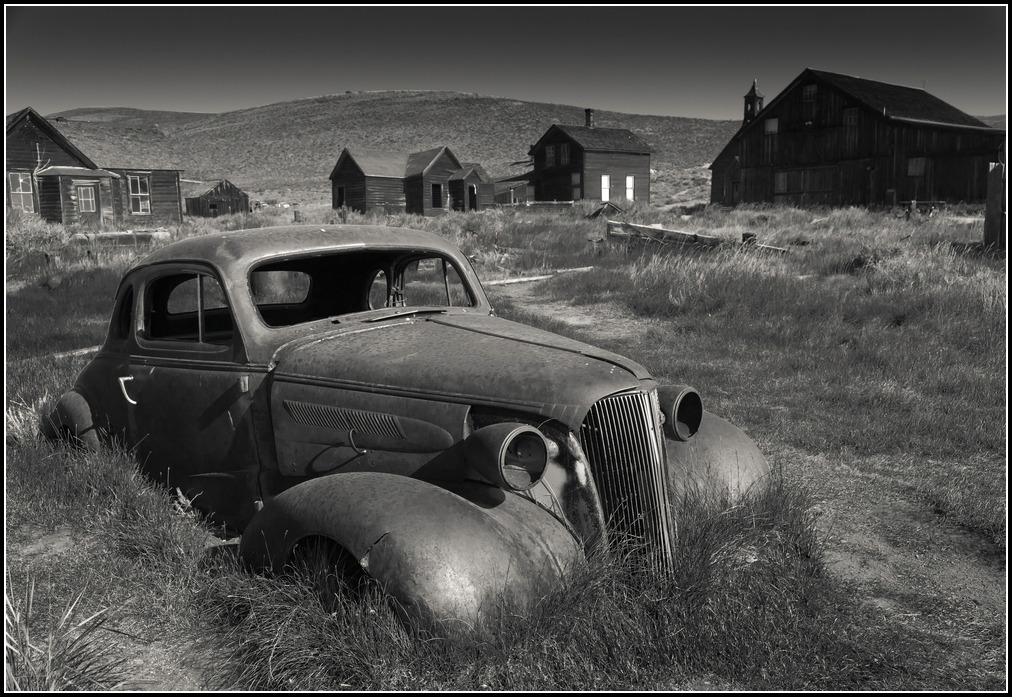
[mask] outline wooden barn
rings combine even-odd
[[[379,210],[389,213],[404,212],[428,216],[438,215],[447,210],[477,210],[493,204],[493,185],[481,167],[472,163],[464,167],[448,147],[444,146],[426,151],[408,154],[344,148],[329,178],[332,183],[332,208],[337,209],[347,207],[360,212]],[[451,190],[457,190],[457,197],[451,196]]]
[[[635,134],[626,129],[595,127],[593,110],[587,109],[585,126],[553,125],[529,151],[534,167],[533,174],[534,200],[539,201],[563,201],[587,199],[606,201],[632,200],[650,202],[650,166],[651,148]]]
[[[200,217],[208,217],[212,218],[224,215],[239,213],[247,213],[251,211],[249,195],[227,180],[223,179],[214,186],[199,195],[185,198],[185,209],[186,215]]]
[[[100,168],[48,121],[32,108],[28,107],[7,117],[5,149],[6,185],[6,203],[7,207],[37,213],[47,221],[99,230],[115,226],[114,201],[120,178],[118,174]]]
[[[998,160],[1006,135],[922,90],[833,73],[807,69],[767,105],[755,82],[746,97],[742,127],[711,164],[711,202],[730,205],[746,202],[771,202],[798,205],[848,205],[893,204],[900,201],[982,201],[986,198],[988,163]]]
[[[495,203],[495,186],[492,180],[480,165],[475,163],[462,163],[462,167],[451,175],[448,182],[451,209],[457,211],[476,211],[494,207]]]
[[[497,180],[494,185],[495,189],[495,202],[500,205],[510,205],[523,204],[534,201],[533,171]]]

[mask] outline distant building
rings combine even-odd
[[[727,205],[751,202],[789,203],[796,205],[862,205],[914,200],[949,201],[980,201],[985,199],[988,163],[997,160],[1006,135],[922,90],[833,73],[807,69],[767,105],[755,82],[745,98],[743,125],[711,165],[711,202]]]
[[[587,108],[585,126],[554,125],[528,150],[533,162],[532,181],[535,201],[564,201],[585,199],[620,202],[626,200],[650,202],[650,168],[651,148],[635,134],[626,129],[595,127],[593,110]]]
[[[185,198],[185,206],[186,214],[192,216],[213,218],[221,215],[250,212],[250,200],[248,195],[229,181],[223,179],[214,186],[196,196]]]
[[[438,215],[448,210],[478,210],[493,204],[493,184],[481,167],[472,163],[463,165],[447,146],[416,153],[400,153],[372,151],[359,148],[343,150],[329,177],[332,183],[332,207],[336,209],[345,207],[362,212],[377,210],[388,212],[404,212],[427,216]]]

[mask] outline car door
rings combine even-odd
[[[251,376],[229,302],[213,270],[192,263],[157,267],[141,284],[137,300],[138,319],[135,323],[135,344],[119,382],[126,406],[128,442],[135,447],[143,469],[157,480],[178,489],[200,509],[215,513],[215,520],[242,529],[255,510],[259,466],[251,409]]]

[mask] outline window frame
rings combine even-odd
[[[35,189],[32,175],[30,172],[8,171],[8,188],[12,210],[14,208],[34,213],[35,211]],[[13,177],[18,176],[18,184],[15,189]],[[27,183],[28,187],[27,192],[23,187]],[[27,199],[28,207],[24,205]]]
[[[151,215],[151,177],[150,173],[135,173],[127,175],[128,181],[128,190],[131,215]],[[143,181],[145,191],[141,190],[141,184]],[[135,181],[137,186],[135,192]]]
[[[86,184],[76,186],[77,193],[78,209],[79,213],[97,213],[97,187],[93,184]],[[83,196],[84,192],[89,192],[89,196]]]

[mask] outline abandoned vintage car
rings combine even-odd
[[[768,474],[767,460],[740,430],[704,409],[699,394],[691,387],[660,385],[634,361],[583,343],[496,317],[468,260],[457,248],[433,234],[399,228],[340,225],[320,227],[301,225],[189,238],[158,249],[126,272],[117,294],[107,340],[42,426],[43,434],[90,444],[114,438],[134,449],[146,474],[180,491],[219,523],[241,533],[240,553],[254,568],[282,570],[299,550],[323,541],[383,586],[408,616],[427,622],[453,620],[473,624],[492,602],[529,602],[591,550],[632,550],[648,569],[670,566],[674,531],[668,500],[689,485],[712,484],[740,492]]]

